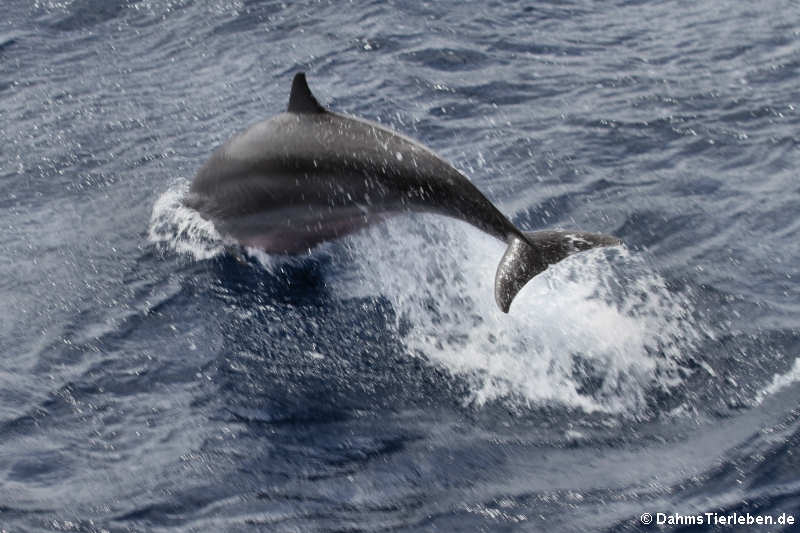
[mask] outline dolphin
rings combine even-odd
[[[516,294],[530,279],[571,254],[597,247],[619,245],[621,240],[608,235],[578,231],[520,231],[458,170],[419,142],[373,122],[330,111],[319,104],[309,88],[304,73],[297,73],[293,80],[287,111],[256,124],[218,148],[196,174],[183,202],[211,221],[222,235],[232,238],[242,245],[259,248],[269,253],[294,254],[305,252],[320,243],[338,238],[398,214],[413,212],[437,213],[465,221],[508,244],[495,275],[495,299],[500,309],[507,313]]]

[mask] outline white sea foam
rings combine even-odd
[[[179,179],[172,186],[157,199],[153,207],[149,226],[148,237],[150,241],[169,250],[191,255],[198,260],[208,259],[222,253],[225,248],[225,242],[216,230],[211,222],[201,217],[199,213],[185,206],[182,200],[188,190],[189,184],[187,180]]]
[[[494,274],[505,245],[464,224],[439,217],[403,219],[356,236],[350,241],[355,273],[341,290],[383,296],[391,301],[397,316],[397,332],[411,354],[422,356],[471,381],[473,402],[480,404],[493,399],[518,399],[529,404],[558,403],[591,411],[636,412],[646,404],[648,393],[657,388],[669,388],[680,382],[678,371],[686,351],[691,350],[699,336],[690,320],[690,298],[669,292],[662,278],[648,267],[643,258],[619,247],[609,250],[596,250],[573,256],[536,277],[517,296],[508,315],[498,310],[493,297]]]

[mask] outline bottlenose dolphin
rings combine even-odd
[[[250,127],[216,150],[194,178],[184,203],[213,222],[218,231],[246,246],[256,247],[270,253],[295,254],[404,212],[431,212],[460,219],[507,243],[508,247],[498,266],[495,279],[495,299],[501,310],[506,313],[518,291],[533,277],[573,253],[597,247],[621,244],[617,238],[596,233],[565,231],[522,232],[518,229],[462,174],[428,148],[379,124],[329,111],[320,105],[309,89],[303,72],[294,77],[287,111]]]

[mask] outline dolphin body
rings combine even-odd
[[[501,310],[506,313],[518,291],[533,277],[573,253],[597,247],[621,244],[617,238],[596,233],[563,231],[522,232],[518,229],[462,174],[428,148],[413,140],[375,123],[329,111],[321,106],[310,91],[304,73],[298,73],[294,78],[287,111],[250,127],[216,150],[194,178],[184,203],[213,222],[218,231],[243,245],[257,247],[269,253],[295,254],[404,212],[431,212],[460,219],[507,243],[508,247],[496,270],[495,299]]]

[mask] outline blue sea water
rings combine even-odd
[[[446,531],[797,531],[796,525],[644,524],[641,517],[727,515],[800,518],[800,306],[797,280],[800,276],[800,9],[796,2],[585,1],[543,2],[290,2],[156,0],[5,0],[0,34],[0,531]],[[229,256],[213,227],[180,203],[189,181],[215,147],[246,126],[285,109],[292,76],[302,69],[323,105],[382,123],[426,143],[468,175],[521,229],[574,228],[617,234],[626,246],[582,254],[553,267],[525,287],[506,316],[495,308],[491,284],[504,245],[461,222],[434,216],[400,217],[292,259],[249,251],[244,262]]]

